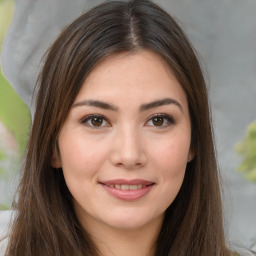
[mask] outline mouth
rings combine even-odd
[[[119,185],[121,184],[113,184],[109,185],[105,185],[111,188],[113,188],[121,190],[131,190],[135,191],[133,190],[138,190],[146,187],[146,185],[138,184],[133,185],[123,184]]]
[[[133,180],[127,180],[120,179],[116,180],[112,180],[99,182],[105,189],[109,194],[119,199],[129,201],[140,199],[149,193],[155,184],[155,183],[145,180],[137,180],[139,179]]]

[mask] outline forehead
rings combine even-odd
[[[155,100],[157,98],[173,97],[185,104],[186,104],[186,96],[182,88],[171,69],[159,55],[151,51],[144,51],[146,50],[133,53],[122,53],[111,56],[105,59],[97,65],[87,77],[78,95],[76,101],[83,100],[89,98],[95,98],[106,101],[115,101],[118,99],[136,101],[146,102]]]

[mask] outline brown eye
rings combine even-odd
[[[163,128],[168,127],[175,124],[175,122],[172,116],[165,114],[158,114],[150,118],[146,124],[148,126]]]
[[[103,118],[99,117],[93,117],[91,120],[91,124],[94,126],[99,127],[103,124]]]
[[[154,117],[152,120],[153,125],[158,126],[162,126],[164,122],[164,118],[162,117]]]
[[[92,114],[94,115],[91,115],[87,116],[80,121],[80,123],[81,123],[86,126],[93,128],[97,128],[106,127],[110,126],[109,122],[106,120],[104,116],[100,115]]]

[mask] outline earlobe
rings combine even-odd
[[[53,156],[51,160],[51,166],[55,168],[61,168],[62,167],[61,164],[60,160],[58,159],[54,156]]]
[[[187,161],[188,163],[194,159],[195,155],[194,150],[190,149],[189,154],[188,152],[188,157]]]
[[[62,167],[61,163],[60,156],[58,148],[58,145],[56,145],[53,151],[53,154],[51,160],[51,166],[55,168],[60,168]]]

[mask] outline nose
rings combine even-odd
[[[130,170],[137,169],[145,165],[147,161],[145,146],[142,140],[142,136],[136,128],[126,127],[118,130],[114,136],[112,147],[112,151],[110,159],[113,165],[124,168]]]

